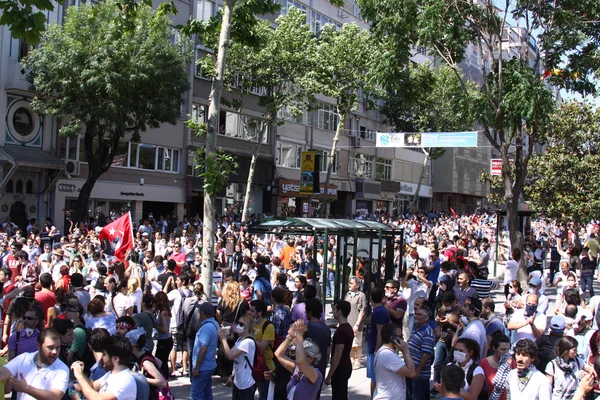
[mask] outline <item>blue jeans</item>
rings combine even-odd
[[[593,276],[584,276],[586,277],[581,277],[580,282],[581,288],[583,292],[584,297],[585,295],[587,290],[589,289],[589,294],[590,298],[594,296],[593,281]]]
[[[441,369],[445,366],[445,362],[449,354],[449,351],[445,343],[440,340],[436,344],[434,351],[434,382],[440,383],[440,379]]]
[[[414,400],[429,400],[430,396],[429,379],[425,379],[421,378],[421,379],[411,379],[412,397],[410,397]]]
[[[269,388],[269,381],[265,382],[257,382],[256,385],[259,395],[259,400],[267,400]]]
[[[200,375],[197,377],[192,377],[191,390],[191,396],[192,400],[213,400],[212,389],[212,383],[211,379],[213,371],[211,370],[206,371],[200,371]]]
[[[332,297],[334,293],[335,287],[335,273],[330,271],[329,271],[326,276],[327,282],[326,287],[327,291],[326,295],[328,296],[326,297]]]

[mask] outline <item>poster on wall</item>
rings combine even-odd
[[[315,159],[315,151],[306,151],[301,153],[301,170],[300,189],[300,193],[307,194],[313,193],[314,181]]]
[[[502,159],[491,159],[490,162],[491,163],[490,168],[490,175],[493,176],[501,176],[502,174]]]
[[[378,132],[376,138],[376,147],[388,148],[407,147],[443,147],[447,148],[456,147],[477,147],[478,131],[471,131],[469,132],[442,132],[398,133],[399,132],[386,133]]]

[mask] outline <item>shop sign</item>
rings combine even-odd
[[[300,192],[305,194],[309,194],[313,193],[314,176],[315,164],[315,151],[304,151],[301,155],[301,173],[300,188]]]
[[[281,196],[290,197],[308,197],[310,193],[303,193],[301,190],[301,185],[299,181],[289,180],[280,180],[279,188]],[[327,197],[337,197],[337,186],[333,185],[329,185],[327,192]],[[320,185],[320,193],[315,195],[315,197],[322,197],[325,191],[324,185]]]
[[[491,162],[490,169],[490,175],[493,176],[501,176],[502,174],[502,159],[491,159],[490,164]]]
[[[417,184],[405,182],[400,182],[400,189],[398,193],[408,195],[414,195],[417,189]],[[421,185],[419,192],[419,197],[432,197],[433,193],[432,187],[425,185]]]
[[[61,192],[70,193],[79,192],[80,190],[76,185],[72,184],[60,183],[62,184],[58,184],[57,187],[58,191]]]
[[[140,196],[142,197],[146,195],[144,193],[136,192],[125,192],[121,191],[120,194],[122,196]]]

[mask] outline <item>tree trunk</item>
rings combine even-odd
[[[420,191],[421,183],[424,177],[428,161],[429,161],[429,152],[424,148],[422,148],[423,153],[424,151],[425,156],[419,181],[418,182],[416,190],[412,200],[411,211],[414,215],[415,210],[419,209],[418,208],[419,193]]]
[[[338,113],[339,120],[335,135],[333,139],[332,146],[329,156],[329,161],[327,166],[327,170],[326,177],[324,185],[324,191],[321,206],[319,212],[319,218],[325,218],[325,213],[327,198],[327,193],[331,175],[332,171],[333,163],[335,160],[335,156],[337,149],[337,144],[339,140],[340,136],[344,129],[345,123],[346,112],[342,113]]]
[[[247,183],[245,193],[243,209],[241,222],[244,223],[248,220],[248,210],[250,194],[257,161],[264,136],[270,125],[266,124],[260,131],[256,148],[252,146],[252,156],[250,165],[248,173]]]
[[[96,182],[101,174],[94,171],[90,168],[88,173],[88,177],[87,179],[81,188],[79,193],[78,198],[73,208],[72,212],[71,219],[76,226],[79,222],[85,222],[88,214],[88,208],[89,202],[93,188]]]
[[[211,87],[209,98],[209,104],[207,130],[205,150],[205,157],[214,157],[216,150],[216,136],[218,131],[220,104],[223,82],[227,49],[229,45],[232,13],[236,0],[227,0],[224,5],[217,57],[215,68],[215,75]],[[203,241],[202,256],[201,281],[203,288],[209,299],[212,297],[212,282],[214,266],[215,204],[215,197],[216,193],[209,193],[205,189],[204,196]]]

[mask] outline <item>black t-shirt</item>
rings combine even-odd
[[[307,326],[307,337],[313,340],[318,346],[321,354],[321,358],[317,367],[323,376],[325,376],[327,348],[331,346],[331,330],[324,322],[319,321],[317,322],[309,322]]]
[[[545,334],[540,337],[536,340],[536,344],[538,348],[538,356],[535,362],[535,367],[540,371],[546,371],[546,365],[556,357],[556,346],[557,344],[563,336],[553,335],[549,334]]]
[[[157,278],[157,280],[161,285],[164,288],[167,282],[168,278],[172,276],[174,281],[176,277],[176,274],[173,272],[169,271],[159,275]],[[174,286],[170,289],[174,289],[175,288]]]
[[[222,320],[223,322],[236,323],[239,321],[240,317],[244,316],[249,309],[249,306],[247,301],[242,300],[240,304],[236,308],[232,310],[229,306],[223,307],[221,301],[217,307],[217,309],[221,314]]]
[[[343,378],[349,379],[352,372],[352,365],[350,357],[354,335],[353,329],[351,325],[347,323],[344,323],[339,326],[333,336],[332,344],[331,357],[335,356],[335,349],[337,344],[343,344],[344,346],[340,362],[333,376]]]

